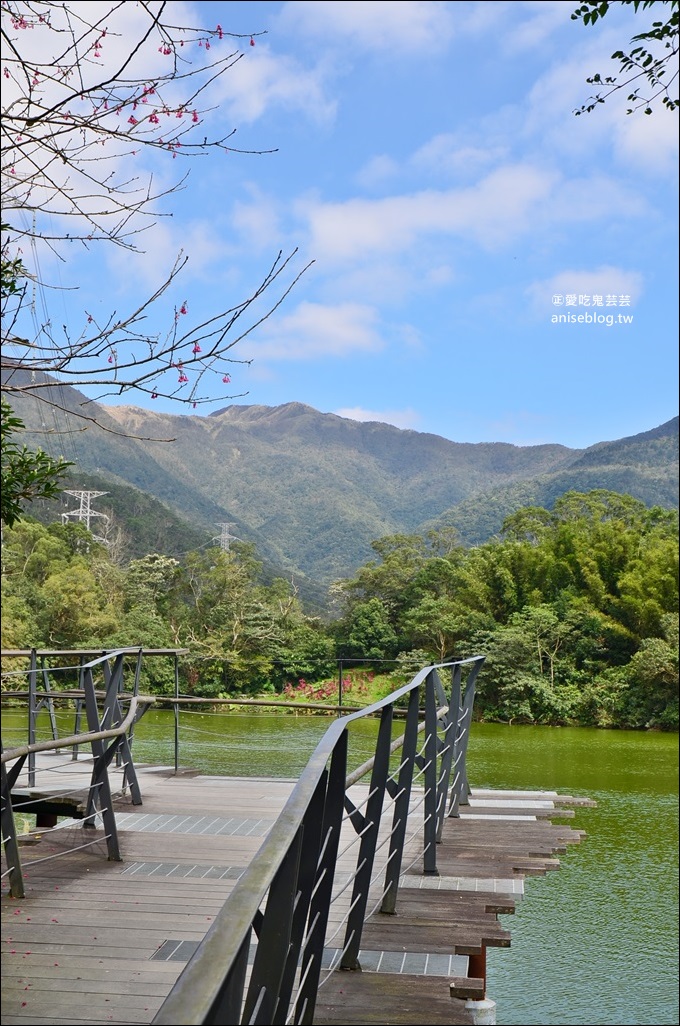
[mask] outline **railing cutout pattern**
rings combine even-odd
[[[334,936],[342,934],[337,967],[357,969],[364,921],[376,912],[394,913],[398,905],[398,890],[405,853],[413,849],[414,836],[420,835],[417,851],[425,874],[437,874],[436,848],[446,815],[455,816],[470,794],[465,766],[476,679],[483,656],[422,669],[411,683],[367,709],[335,721],[322,738],[284,808],[248,869],[243,873],[212,926],[152,1022],[158,1026],[185,1024],[312,1024],[317,995],[329,971],[322,967],[325,944],[338,946]],[[368,715],[381,717],[373,759],[348,776],[348,741],[353,722]],[[404,734],[392,740],[395,705],[407,702]],[[361,803],[352,793],[353,784],[370,772],[370,783]],[[450,694],[448,698],[439,673],[450,672]],[[396,770],[389,768],[395,752],[401,752]],[[332,913],[335,934],[327,936]],[[255,945],[254,959],[249,967],[251,942]]]

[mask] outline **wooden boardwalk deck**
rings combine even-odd
[[[100,830],[95,844],[60,858],[58,853],[93,838],[79,823],[45,831],[38,842],[22,846],[26,899],[2,898],[2,1024],[149,1023],[245,867],[249,864],[292,790],[294,781],[199,776],[155,767],[137,767],[144,805],[134,807],[126,798],[116,806],[123,862],[108,862]],[[459,820],[448,820],[437,853],[440,876],[421,876],[417,862],[417,838],[412,841],[395,917],[374,913],[364,929],[361,957],[363,973],[329,972],[323,980],[315,1020],[317,1024],[472,1022],[465,1005],[465,996],[480,996],[478,983],[468,977],[468,956],[480,955],[485,945],[509,946],[510,934],[496,920],[499,913],[512,911],[523,892],[523,877],[558,868],[557,854],[583,834],[551,819],[572,815],[577,800],[546,793],[473,792],[473,800]],[[40,787],[75,788],[86,782],[89,760],[71,762],[64,754],[40,756]],[[343,912],[342,901],[333,909],[327,937],[328,964],[337,956]],[[364,785],[355,786],[358,801]]]

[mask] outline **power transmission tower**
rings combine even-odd
[[[230,527],[235,526],[233,522],[228,522],[226,523],[218,523],[217,526],[221,528],[221,533],[219,537],[216,537],[212,540],[219,542],[220,548],[224,551],[228,552],[230,549],[230,540],[239,540],[230,534]]]
[[[89,532],[90,528],[91,519],[98,518],[108,522],[110,518],[107,514],[94,510],[91,505],[92,500],[108,493],[103,491],[83,490],[66,490],[65,493],[74,497],[79,500],[79,508],[62,513],[62,523],[66,523],[70,519],[74,519],[84,523]],[[108,544],[105,538],[97,536],[93,534],[94,539],[104,544]]]

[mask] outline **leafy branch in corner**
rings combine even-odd
[[[631,114],[641,110],[647,115],[653,114],[653,104],[659,102],[671,112],[676,110],[680,104],[676,88],[672,91],[678,77],[678,43],[679,21],[678,0],[588,0],[571,14],[571,20],[582,20],[584,25],[593,25],[604,17],[617,3],[622,7],[632,6],[636,14],[647,10],[658,4],[670,9],[670,16],[663,20],[655,20],[647,30],[633,36],[630,44],[637,44],[627,51],[617,50],[611,56],[611,60],[618,61],[624,78],[621,82],[619,76],[607,76],[597,73],[587,79],[588,84],[603,87],[603,91],[597,93],[573,113],[577,115],[591,112],[620,89],[631,89],[627,96],[629,106],[626,113]]]
[[[34,451],[19,444],[13,436],[24,428],[23,422],[15,415],[7,402],[1,399],[1,517],[4,524],[10,528],[23,514],[22,504],[40,498],[55,498],[61,491],[63,477],[71,464],[63,459],[55,459],[41,449]]]

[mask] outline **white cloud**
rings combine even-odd
[[[570,22],[570,17],[573,6],[565,4],[564,0],[523,0],[521,4],[515,3],[509,5],[513,19],[508,25],[503,41],[508,52],[518,52],[534,49],[544,43],[551,34]],[[521,13],[526,13],[526,18],[521,18]]]
[[[364,188],[373,188],[382,184],[389,179],[394,177],[399,170],[399,166],[394,159],[386,155],[376,155],[356,174],[355,179],[357,183]]]
[[[117,291],[127,295],[140,289],[150,291],[157,289],[167,277],[180,254],[188,257],[187,265],[177,282],[178,289],[190,290],[192,280],[199,279],[203,282],[215,278],[228,259],[233,259],[234,251],[225,241],[225,234],[215,222],[207,220],[194,220],[178,223],[162,219],[149,227],[137,242],[144,252],[132,253],[114,246],[106,250],[107,265],[115,274],[108,288],[110,294],[114,281]],[[180,303],[187,296],[179,296]],[[178,299],[173,291],[173,299]]]
[[[630,296],[631,310],[643,292],[643,279],[640,273],[606,265],[595,269],[567,269],[543,281],[537,281],[528,286],[525,292],[529,299],[533,312],[537,315],[543,315],[547,312],[564,312],[563,305],[558,308],[553,301],[553,297],[571,295],[591,297],[597,295],[605,298],[609,295]]]
[[[366,409],[359,407],[347,407],[333,411],[337,416],[361,422],[376,422],[389,424],[402,429],[416,429],[422,418],[418,412],[410,408],[403,410],[388,410],[378,411]]]
[[[568,58],[563,55],[543,74],[537,78],[527,96],[526,134],[548,140],[554,145],[567,149],[574,147],[579,151],[594,144],[601,144],[602,131],[613,118],[612,107],[600,106],[594,114],[575,117],[573,112],[588,100],[592,88],[585,80],[596,71],[603,71],[610,62],[609,57],[617,42],[617,34],[611,32],[596,38],[595,46],[591,43],[578,47]]]
[[[394,253],[407,249],[423,236],[444,234],[472,239],[483,247],[495,248],[531,228],[537,205],[548,197],[556,179],[554,174],[529,165],[515,165],[495,170],[477,184],[467,188],[445,191],[432,190],[375,200],[355,199],[342,203],[321,203],[314,200],[299,203],[299,213],[308,220],[310,233],[310,251],[320,260],[330,262],[372,258],[377,253]]]
[[[676,116],[658,104],[656,113],[650,117],[640,113],[630,116],[619,116],[615,134],[615,151],[621,163],[633,165],[655,176],[665,176],[677,173],[678,159],[678,137]]]
[[[549,224],[554,222],[573,223],[577,221],[584,222],[595,222],[608,218],[618,222],[628,218],[650,215],[651,211],[647,198],[643,194],[628,187],[609,175],[595,173],[589,177],[570,178],[560,181],[550,196],[545,212],[545,221]]]
[[[307,221],[309,236],[308,249],[323,269],[355,263],[354,274],[380,260],[394,263],[406,254],[417,253],[422,259],[426,240],[463,239],[489,251],[497,251],[530,233],[538,240],[552,227],[559,224],[598,223],[611,216],[618,221],[650,214],[650,204],[644,195],[602,173],[580,178],[564,178],[558,172],[528,163],[498,167],[474,184],[447,190],[428,190],[376,199],[356,198],[337,203],[325,203],[314,197],[300,200],[297,206],[298,217]],[[440,253],[432,258],[436,266],[442,262]]]
[[[440,50],[447,45],[453,33],[454,18],[448,4],[423,0],[402,0],[398,3],[387,4],[382,0],[325,0],[319,3],[308,0],[294,0],[283,5],[280,23],[289,31],[328,43],[345,46],[350,42],[354,50],[387,52],[400,58]]]
[[[324,70],[320,67],[304,68],[295,58],[274,55],[266,45],[258,45],[254,51],[246,55],[233,66],[218,82],[223,105],[227,106],[229,115],[236,123],[253,122],[264,114],[270,107],[279,107],[289,111],[302,111],[315,122],[327,122],[334,117],[336,104],[325,96]]]
[[[387,304],[392,308],[403,306],[415,296],[450,285],[457,278],[454,269],[441,261],[441,255],[430,254],[426,246],[419,251],[408,254],[408,259],[390,259],[388,254],[371,260],[369,265],[359,262],[355,264],[348,263],[340,269],[333,268],[332,272],[324,278],[322,286],[324,301],[331,302],[342,301],[349,297],[356,301],[372,306]]]
[[[235,202],[232,212],[232,221],[234,228],[241,234],[250,251],[272,250],[272,239],[279,236],[279,213],[277,204],[273,198],[265,195],[256,186],[251,186],[252,203]]]
[[[449,133],[443,133],[434,137],[412,155],[411,163],[419,172],[426,171],[432,174],[476,174],[484,168],[496,163],[507,156],[507,148],[499,145],[493,146],[480,146],[462,142],[459,136]]]
[[[248,343],[248,358],[252,355],[257,359],[294,360],[330,357],[341,357],[362,352],[377,352],[385,346],[377,326],[378,316],[376,310],[366,305],[348,302],[332,306],[303,301],[292,314],[267,322],[258,334],[258,340]]]
[[[502,16],[506,11],[518,7],[517,0],[494,0],[493,4],[486,0],[472,4],[454,3],[452,13],[456,31],[472,35],[479,35],[490,39],[498,30],[499,26],[502,22]]]
[[[328,301],[343,300],[350,296],[356,301],[372,306],[388,303],[392,305],[397,301],[407,300],[419,287],[420,283],[415,281],[408,268],[396,261],[391,261],[387,258],[372,260],[369,271],[364,264],[355,265],[349,264],[339,272],[335,271],[323,281],[323,298]]]

